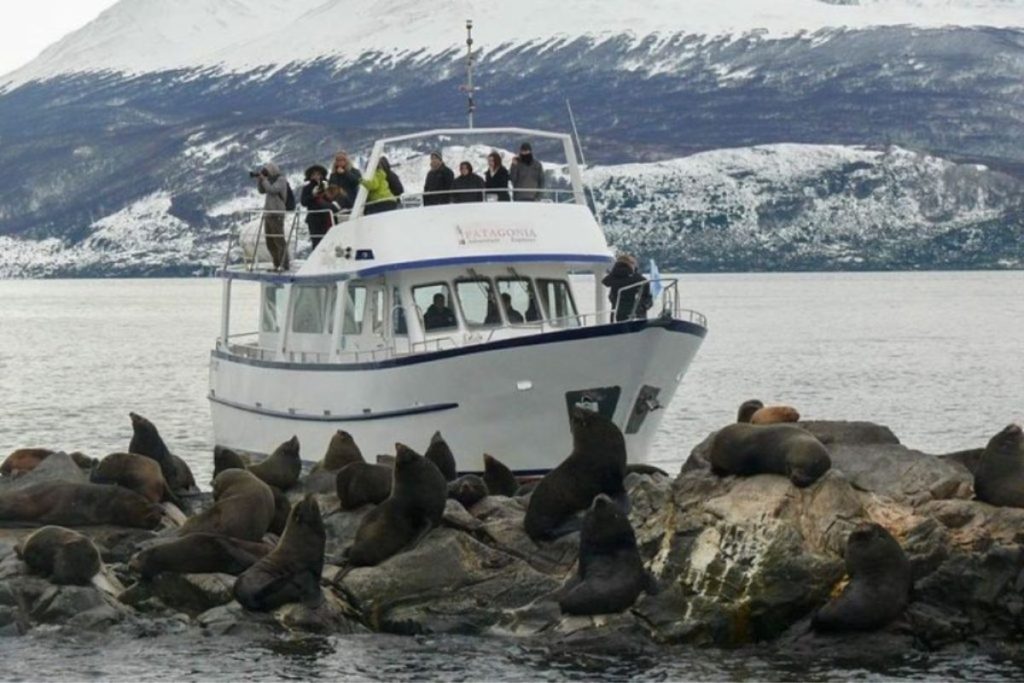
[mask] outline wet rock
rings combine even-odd
[[[241,607],[236,600],[204,612],[196,617],[196,623],[210,636],[243,636],[253,638],[262,638],[276,633],[280,628],[277,621],[270,614],[250,612]]]
[[[181,574],[164,572],[155,576],[152,580],[139,582],[123,593],[120,597],[121,602],[135,606],[141,606],[143,610],[154,611],[155,607],[151,601],[156,600],[171,610],[195,616],[233,600],[232,589],[236,577],[226,574]]]
[[[95,630],[103,629],[122,620],[127,613],[126,609],[104,593],[93,587],[71,586],[50,586],[38,599],[32,608],[31,617],[34,622],[62,624],[72,628]]]
[[[343,563],[342,556],[345,549],[352,544],[362,519],[374,506],[368,505],[356,510],[348,511],[341,510],[336,507],[333,511],[325,514],[323,519],[326,535],[325,556],[329,562],[333,561],[338,564]]]
[[[74,483],[88,483],[88,474],[81,469],[70,456],[63,452],[57,452],[47,457],[31,471],[19,477],[13,478],[0,478],[0,493],[8,491],[17,491],[41,483],[67,482]]]
[[[293,603],[282,606],[273,612],[273,616],[280,625],[288,630],[308,633],[348,635],[369,632],[358,620],[358,614],[338,596],[329,590],[324,590],[322,599],[316,604]]]
[[[498,496],[489,496],[473,506],[472,515],[483,524],[477,535],[490,546],[524,561],[542,573],[563,575],[572,568],[578,556],[579,542],[579,533],[572,533],[555,540],[538,544],[528,537],[524,529],[525,503],[523,499]]]

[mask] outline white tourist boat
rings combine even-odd
[[[365,163],[370,175],[388,150],[447,140],[494,141],[529,140],[546,154],[564,154],[564,187],[544,190],[536,201],[479,201],[423,206],[423,194],[404,194],[399,209],[366,216],[366,190],[362,189],[348,218],[333,228],[304,261],[293,259],[291,272],[272,272],[257,234],[243,246],[241,263],[224,264],[222,329],[211,356],[209,394],[216,444],[255,454],[264,454],[295,433],[300,438],[304,460],[319,460],[336,429],[351,432],[366,456],[392,452],[397,441],[423,452],[436,429],[449,441],[461,472],[481,472],[484,451],[498,457],[521,476],[549,471],[570,452],[569,408],[581,404],[608,416],[624,431],[631,462],[643,462],[656,431],[707,331],[704,316],[681,307],[676,280],[662,278],[648,319],[616,320],[601,280],[615,258],[588,204],[573,143],[569,135],[513,128],[433,130],[379,140]],[[260,287],[258,330],[236,331],[232,313],[233,290],[245,281]],[[427,312],[438,294],[453,315],[445,326]],[[577,289],[586,278],[593,278],[592,302],[582,302]],[[295,215],[288,241],[295,249],[302,220]],[[238,254],[238,241],[228,253]]]

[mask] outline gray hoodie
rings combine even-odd
[[[534,157],[529,164],[519,161],[511,165],[509,171],[510,179],[514,188],[521,190],[540,189],[544,188],[544,173],[542,163]],[[516,191],[513,198],[519,201],[534,201],[538,199],[538,193],[532,192]]]
[[[267,172],[266,176],[261,175],[258,180],[258,191],[266,196],[264,207],[264,211],[284,211],[286,207],[287,189],[287,181],[276,164],[269,162],[262,167]]]

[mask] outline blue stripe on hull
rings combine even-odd
[[[301,421],[330,422],[345,423],[404,417],[450,410],[460,407],[458,403],[443,403],[388,411],[370,412],[353,415],[314,415],[273,410],[255,406],[248,406],[211,395],[207,397],[212,402],[235,409],[260,415],[278,418]]]

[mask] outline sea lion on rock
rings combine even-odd
[[[14,451],[6,458],[0,468],[0,476],[8,477],[17,477],[31,471],[37,467],[42,461],[55,452],[51,449],[37,448],[22,448]]]
[[[912,578],[910,562],[900,545],[887,530],[875,523],[865,523],[857,527],[849,536],[845,552],[845,562],[850,581],[841,594],[819,610],[812,619],[812,627],[819,632],[868,631],[879,629],[901,615],[908,604]]]
[[[157,503],[168,501],[182,508],[180,501],[169,489],[159,464],[154,460],[142,455],[131,453],[115,453],[107,456],[92,470],[90,481],[99,484],[115,484],[137,492],[147,498],[150,502]]]
[[[236,581],[233,588],[233,594],[240,604],[247,609],[257,611],[269,611],[288,603],[312,601],[321,597],[320,580],[323,569],[326,534],[319,507],[313,494],[309,494],[292,508],[283,535],[274,550],[243,572]]]
[[[110,485],[57,482],[44,482],[15,491],[0,494],[0,521],[71,526],[83,526],[109,524],[119,526],[149,529],[158,526],[163,516],[163,510],[138,493],[122,487]]]
[[[146,549],[136,554],[129,563],[129,568],[145,579],[149,579],[162,572],[185,573],[224,573],[236,575],[246,570],[271,551],[273,547],[267,544],[252,542],[220,535],[204,533],[193,533]]]
[[[266,483],[285,491],[293,487],[298,481],[301,470],[300,447],[297,435],[279,445],[270,456],[258,463],[248,467],[249,471]]]
[[[483,479],[490,495],[497,495],[510,497],[514,496],[519,488],[519,483],[512,471],[498,459],[488,454],[484,454],[484,472]]]
[[[450,448],[438,430],[433,435],[427,450],[423,455],[434,464],[445,478],[449,482],[455,480],[458,475],[455,458]]]
[[[596,413],[576,406],[570,412],[570,425],[573,438],[573,450],[569,457],[542,478],[531,494],[524,521],[525,530],[533,541],[548,539],[560,535],[566,523],[577,513],[589,508],[595,496],[603,493],[618,499],[626,496],[623,481],[626,471],[627,456],[624,437],[618,427],[610,420]]]
[[[766,406],[759,409],[750,416],[749,423],[757,425],[761,425],[798,422],[800,418],[799,412],[794,408],[790,406]]]
[[[350,463],[366,461],[351,434],[343,430],[337,430],[331,439],[326,452],[322,460],[318,465],[322,468],[331,471],[337,471]]]
[[[208,533],[228,536],[255,542],[260,541],[271,525],[275,512],[274,494],[269,486],[247,470],[230,469],[223,472],[214,479],[213,486],[214,505],[186,521],[178,531],[179,537],[194,533]]]
[[[1024,433],[1018,424],[1010,424],[990,439],[979,460],[974,476],[974,486],[977,499],[996,506],[1009,507],[1024,507]]]
[[[32,572],[48,578],[52,583],[66,585],[88,585],[101,568],[101,559],[99,551],[88,537],[78,532],[58,526],[45,526],[35,531],[22,540],[15,548],[18,557],[27,564]]]
[[[764,407],[763,402],[757,399],[750,399],[742,403],[738,409],[736,421],[738,423],[749,423],[752,416],[759,410]]]
[[[347,556],[350,563],[356,566],[374,566],[398,553],[415,542],[428,531],[441,523],[447,501],[447,481],[433,463],[402,444],[396,444],[397,455],[391,494],[388,499],[366,514],[358,527],[353,545],[348,550]]]
[[[228,469],[246,469],[246,462],[236,451],[222,446],[214,446],[214,468],[213,477]]]
[[[470,474],[464,475],[447,484],[448,497],[457,501],[468,509],[490,494],[488,488],[482,477]]]
[[[128,452],[143,455],[156,460],[159,464],[169,488],[176,493],[198,491],[193,474],[185,461],[170,453],[154,424],[144,417],[131,411],[129,415],[132,423],[133,435],[128,448]]]
[[[366,463],[352,463],[342,468],[336,475],[336,491],[342,510],[353,510],[368,504],[380,504],[391,495],[393,472],[392,468],[382,465]]]
[[[720,476],[733,474],[741,476],[770,473],[786,476],[798,487],[805,487],[815,482],[831,468],[831,461],[828,452],[818,439],[798,426],[786,424],[772,425],[756,425],[737,423],[726,426],[718,431],[711,440],[709,461],[713,472]]]
[[[653,580],[645,569],[637,547],[635,534],[627,516],[608,495],[600,494],[594,500],[584,517],[582,525],[577,576],[562,590],[558,603],[565,614],[586,615],[619,613],[632,606],[642,591],[653,592]]]

